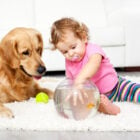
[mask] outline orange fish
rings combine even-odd
[[[95,105],[93,103],[89,103],[88,105],[87,103],[87,107],[88,109],[92,109]]]

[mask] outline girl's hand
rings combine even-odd
[[[78,101],[79,100],[81,104],[84,104],[84,99],[89,97],[88,96],[88,95],[84,89],[83,85],[81,84],[76,84],[72,90],[71,93],[69,93],[65,100],[65,101],[72,100],[74,106],[76,106]]]

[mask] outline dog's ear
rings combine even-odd
[[[37,32],[37,37],[40,50],[40,55],[42,55],[43,49],[43,42],[42,35],[38,33]]]
[[[10,65],[10,67],[15,69],[18,68],[19,68],[20,64],[20,60],[17,52],[18,42],[14,39],[6,39],[2,41],[1,44],[0,50],[0,54],[5,62],[6,64]]]

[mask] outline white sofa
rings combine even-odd
[[[90,33],[90,41],[101,45],[109,57],[112,63],[116,67],[135,67],[140,66],[140,54],[139,56],[140,48],[140,15],[140,0],[58,0],[23,0],[25,1],[12,0],[11,4],[9,0],[0,1],[0,18],[2,22],[0,22],[0,35],[1,37],[8,31],[12,28],[19,26],[24,26],[33,27],[37,29],[41,32],[43,36],[45,49],[42,56],[48,70],[49,71],[56,71],[65,70],[65,64],[63,56],[57,51],[51,51],[49,41],[50,32],[50,28],[52,24],[55,20],[65,16],[69,17],[73,17],[80,21],[82,21],[89,27]],[[9,5],[8,10],[6,10],[8,5]]]
[[[84,2],[88,0],[81,0],[81,5],[79,5],[75,11],[76,12],[77,11],[76,15],[73,16],[80,20],[81,20],[86,23],[90,30],[90,37],[91,37],[90,41],[98,44],[102,46],[104,50],[110,58],[111,62],[114,66],[115,67],[139,67],[140,65],[140,26],[140,8],[139,10],[140,5],[140,1],[138,0],[93,0],[89,3],[84,5]],[[49,71],[60,70],[64,70],[65,68],[64,58],[62,56],[59,52],[53,52],[46,48],[43,55],[43,60],[45,60],[46,65]],[[83,6],[87,7],[88,10],[84,10]],[[63,5],[61,8],[63,9]],[[58,13],[59,15],[59,11],[58,9]]]

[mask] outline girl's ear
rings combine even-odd
[[[82,39],[86,44],[88,41],[87,36],[85,35],[83,35],[83,39]]]

